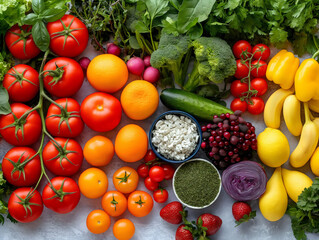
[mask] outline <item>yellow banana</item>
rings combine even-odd
[[[311,100],[308,102],[310,110],[315,111],[313,112],[319,113],[319,100],[312,100],[314,99]]]
[[[293,90],[289,89],[290,90],[281,89],[279,89],[276,91],[270,96],[265,105],[264,114],[264,121],[267,127],[274,128],[276,128],[275,129],[280,127],[280,122],[281,113],[285,99],[290,95],[293,94]]]
[[[286,125],[291,134],[295,136],[299,136],[301,133],[303,125],[302,125],[300,113],[300,102],[296,97],[295,95],[289,95],[285,100],[283,106],[283,114]]]
[[[317,127],[315,123],[311,121],[310,116],[310,111],[308,105],[308,103],[304,103],[305,117],[306,121],[303,127],[298,145],[292,153],[289,160],[292,167],[298,168],[304,166],[310,158],[315,150],[317,145],[319,136],[319,132]]]

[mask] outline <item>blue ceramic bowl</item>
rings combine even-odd
[[[197,120],[191,115],[187,113],[182,111],[172,110],[173,111],[168,111],[158,116],[152,124],[149,133],[149,138],[150,146],[151,148],[158,158],[164,161],[171,163],[182,163],[187,161],[193,158],[196,154],[199,151],[202,140],[202,136],[201,127]],[[154,145],[153,146],[152,139],[153,135],[152,132],[154,129],[157,122],[162,119],[168,114],[188,117],[190,119],[196,124],[199,137],[197,145],[193,152],[189,155],[186,159],[178,161],[179,160],[174,160],[168,159],[163,156],[159,153]]]

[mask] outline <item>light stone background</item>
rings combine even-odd
[[[86,217],[93,209],[102,209],[101,204],[101,198],[97,199],[88,199],[82,195],[79,203],[75,210],[70,213],[65,215],[56,213],[46,208],[45,207],[41,217],[33,222],[24,224],[20,223],[14,224],[7,220],[3,226],[0,225],[0,240],[18,240],[27,239],[40,240],[44,239],[49,240],[60,240],[79,239],[83,240],[104,239],[112,240],[115,239],[112,232],[113,225],[115,221],[121,218],[127,218],[133,221],[136,231],[132,240],[171,240],[175,239],[175,233],[178,226],[170,224],[161,219],[159,213],[161,209],[166,204],[159,204],[154,201],[154,207],[152,211],[148,216],[141,218],[134,217],[127,210],[122,216],[111,219],[111,226],[107,232],[99,235],[94,235],[87,230],[86,223]],[[210,239],[227,240],[280,240],[293,240],[294,238],[291,228],[290,218],[287,214],[280,220],[276,222],[270,222],[263,218],[258,208],[258,201],[251,201],[252,209],[257,210],[257,215],[255,219],[236,227],[232,213],[232,205],[235,201],[227,195],[222,188],[220,196],[212,206],[202,210],[194,210],[188,209],[189,213],[189,220],[196,220],[198,216],[204,213],[211,213],[219,216],[223,222],[221,229]],[[151,124],[157,115],[169,110],[161,104],[154,115],[147,119],[142,121],[134,121],[126,117],[123,112],[121,123],[112,131],[101,134],[109,138],[114,142],[116,134],[123,126],[130,123],[134,123],[139,125],[148,133]],[[112,161],[108,166],[102,168],[107,174],[109,181],[109,186],[108,190],[115,190],[112,181],[112,175],[119,168],[126,165],[135,168],[142,162],[132,163],[124,163],[115,155]],[[249,112],[242,115],[246,120],[252,122],[256,129],[256,134],[259,134],[265,127],[262,114],[258,116],[252,116]],[[80,102],[88,95],[95,92],[86,79],[80,91],[73,97]],[[92,137],[100,134],[91,130],[85,126],[83,133],[76,140],[80,142],[83,148],[86,141]],[[284,123],[282,123],[281,129],[287,137],[292,151],[298,143],[298,139],[289,133]],[[170,194],[167,203],[177,200],[172,190],[171,181],[166,181],[164,185]],[[4,155],[12,146],[8,144],[3,139],[0,143],[0,160]],[[88,47],[81,56],[86,56],[93,59],[97,54],[92,47]],[[77,181],[81,172],[89,167],[89,164],[84,160],[81,170],[73,178]],[[276,86],[271,84],[270,89],[262,99],[267,99],[270,94]],[[143,180],[141,178],[137,189],[148,191],[144,186]],[[311,240],[319,239],[319,234],[308,234],[308,239]],[[309,163],[303,170],[313,177],[309,170]],[[273,169],[266,168],[268,177],[272,175]],[[47,181],[43,180],[39,188],[41,192]],[[205,157],[201,149],[197,156]],[[227,100],[227,106],[229,107],[232,97]],[[119,98],[121,91],[113,95]],[[284,167],[290,168],[287,162]],[[135,77],[132,75],[130,81]],[[33,147],[37,150],[37,145]],[[49,176],[54,176],[48,172]]]

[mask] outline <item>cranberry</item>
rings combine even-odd
[[[206,142],[202,142],[201,144],[201,148],[204,149],[206,148]]]
[[[250,134],[246,134],[244,135],[245,139],[249,139],[250,138]]]
[[[229,157],[233,156],[234,153],[230,151],[229,153],[228,151],[228,156],[231,156]]]
[[[207,124],[206,128],[207,126],[207,129],[210,129],[212,126],[212,124]]]
[[[231,136],[232,135],[228,132],[224,132],[223,136],[227,139],[229,139]]]
[[[224,142],[220,142],[218,143],[219,147],[224,147]]]
[[[226,117],[226,116],[223,112],[220,116],[220,118],[224,120]]]
[[[234,131],[239,131],[239,126],[237,125],[235,126],[234,127]]]
[[[226,113],[226,118],[229,118],[230,116],[230,114],[228,113]]]
[[[201,128],[202,132],[206,132],[207,131],[207,127],[206,126],[202,126]]]
[[[219,117],[217,116],[219,115],[214,115],[213,117],[214,119]]]
[[[252,126],[250,127],[250,131],[254,133],[255,132],[255,128],[256,127]]]
[[[214,141],[214,137],[212,136],[210,136],[209,139],[210,142],[213,142]]]
[[[221,140],[221,137],[220,136],[216,136],[215,140],[218,142],[222,141]]]
[[[214,156],[214,153],[213,152],[209,152],[209,156],[212,157]]]
[[[217,141],[213,141],[212,144],[215,148],[218,144],[218,142]]]

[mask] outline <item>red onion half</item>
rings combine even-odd
[[[239,201],[243,201],[256,200],[264,193],[266,189],[267,177],[265,172],[262,166],[258,163],[251,161],[243,161],[238,163],[237,163],[230,166],[223,172],[222,177],[222,183],[223,187],[228,194],[234,199]]]

